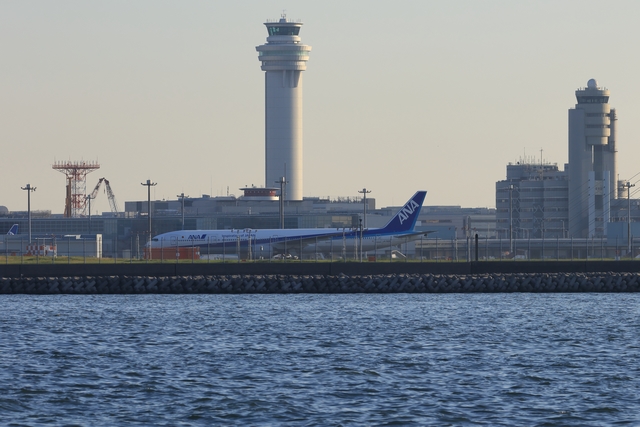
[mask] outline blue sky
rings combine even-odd
[[[50,167],[56,160],[97,160],[103,167],[87,177],[88,192],[102,176],[109,180],[122,209],[125,201],[146,199],[146,188],[139,184],[149,178],[158,183],[152,192],[153,199],[175,199],[177,194],[239,194],[238,187],[264,184],[264,79],[254,47],[266,41],[265,19],[277,19],[284,9],[289,18],[303,20],[302,40],[313,47],[304,80],[304,195],[309,196],[355,196],[365,186],[380,206],[401,204],[418,189],[428,189],[427,205],[495,206],[495,182],[504,178],[506,164],[530,156],[563,166],[567,159],[567,110],[575,105],[574,91],[593,78],[611,91],[610,103],[619,113],[619,178],[629,178],[640,171],[640,130],[634,125],[640,119],[637,42],[640,38],[640,1],[402,1],[215,1],[42,1],[0,1],[0,137],[2,141],[0,204],[12,210],[26,210],[26,193],[19,188],[27,183],[39,188],[32,196],[32,209],[64,210],[65,177]],[[93,212],[110,210],[105,194],[92,201]]]

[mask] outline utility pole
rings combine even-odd
[[[141,185],[149,187],[148,188],[148,229],[149,237],[148,235],[149,251],[149,258],[151,258],[151,246],[150,244],[152,236],[151,210],[150,197],[150,188],[157,185],[157,183],[152,183],[151,180],[147,180],[146,183],[141,183]]]
[[[358,193],[363,194],[363,201],[364,209],[363,213],[364,225],[365,230],[367,227],[367,223],[366,218],[367,210],[366,195],[369,193],[371,193],[371,191],[367,191],[366,187],[365,189],[364,187],[362,191],[358,191]]]
[[[34,193],[36,189],[36,187],[31,187],[28,183],[25,187],[21,187],[22,190],[26,190],[28,193],[28,234],[29,244],[31,244],[32,238],[31,216],[30,201],[30,194],[33,190]]]
[[[628,231],[627,229],[628,235],[628,253],[630,258],[632,258],[632,252],[631,254],[632,249],[631,244],[632,240],[631,239],[631,229],[630,224],[631,220],[630,207],[630,188],[635,186],[635,184],[630,184],[632,183],[628,182],[624,185],[627,189],[628,203]]]
[[[182,229],[183,231],[185,226],[184,215],[185,203],[184,201],[185,197],[184,193],[179,194],[181,195],[177,195],[181,200],[181,207],[182,225]],[[185,196],[188,197],[190,196]]]
[[[280,225],[280,229],[284,229],[285,228],[284,223],[284,197],[286,188],[286,184],[289,183],[283,175],[279,180],[274,182],[280,185],[279,206]]]

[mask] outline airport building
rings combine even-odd
[[[540,162],[536,162],[532,159],[521,159],[517,163],[507,165],[507,179],[496,183],[496,230],[499,238],[507,239],[550,238],[566,238],[569,221],[568,204],[569,181],[566,171],[559,170],[557,165]]]
[[[557,165],[531,159],[521,159],[515,164],[508,164],[506,180],[496,182],[496,228],[498,237],[505,239],[553,238],[592,239],[606,238],[608,242],[616,241],[622,242],[633,236],[640,236],[640,230],[635,223],[640,221],[639,201],[631,198],[629,191],[632,184],[617,179],[617,119],[616,112],[609,104],[610,90],[599,86],[595,79],[590,79],[585,87],[575,91],[577,103],[568,113],[568,147],[569,161],[561,171]]]
[[[97,235],[101,236],[100,256],[112,258],[137,258],[142,256],[144,246],[148,239],[148,200],[125,201],[125,211],[116,216],[111,212],[77,218],[66,218],[61,215],[52,215],[50,211],[31,211],[33,240],[43,244],[57,244],[59,255],[75,251],[76,257],[89,254]],[[152,235],[178,230],[215,229],[222,230],[279,229],[279,200],[264,194],[264,188],[245,187],[241,196],[230,195],[215,197],[205,195],[194,198],[187,197],[173,200],[150,200]],[[338,230],[356,229],[364,225],[365,200],[359,196],[334,198],[306,197],[299,201],[284,201],[285,228],[334,228]],[[491,208],[463,208],[459,206],[423,206],[415,230],[432,232],[424,240],[430,239],[441,242],[463,241],[477,234],[483,239],[493,239],[495,235],[495,210]],[[14,224],[19,224],[19,236],[14,236],[11,250],[15,249],[15,241],[20,241],[24,247],[28,244],[28,216],[26,211],[12,212],[5,208],[0,210],[0,228],[8,230]],[[366,222],[368,228],[383,227],[401,206],[388,207],[376,209],[376,198],[366,197]],[[422,242],[415,242],[404,246],[400,251],[411,257],[417,256]],[[387,250],[377,255],[389,255],[391,251]]]
[[[107,180],[101,178],[91,194],[87,194],[78,170],[95,169],[100,166],[92,164],[55,164],[54,169],[66,171],[68,181],[64,215],[53,215],[48,211],[31,212],[32,222],[27,219],[27,212],[13,212],[0,206],[0,230],[9,230],[14,223],[19,225],[19,241],[23,241],[30,223],[34,238],[44,245],[50,241],[66,239],[68,247],[87,247],[86,240],[101,241],[95,252],[108,257],[140,257],[141,249],[151,236],[177,230],[226,230],[297,228],[332,228],[339,229],[374,228],[384,226],[400,207],[376,209],[375,198],[349,197],[335,198],[303,197],[302,130],[302,75],[312,47],[302,44],[299,34],[302,24],[283,17],[279,20],[265,23],[268,34],[265,44],[256,47],[265,77],[265,187],[242,187],[243,195],[181,197],[175,200],[145,200],[125,202],[124,212],[119,211]],[[575,91],[577,103],[568,113],[568,162],[561,171],[556,164],[525,158],[506,167],[506,179],[496,183],[496,208],[463,208],[459,206],[423,206],[416,224],[416,231],[429,231],[428,236],[402,249],[409,255],[430,258],[471,259],[472,240],[483,242],[485,258],[545,256],[545,240],[556,239],[555,257],[594,256],[595,238],[600,240],[600,256],[617,256],[626,242],[632,254],[633,238],[640,235],[640,201],[632,198],[631,183],[617,180],[617,113],[609,104],[610,92],[591,78],[585,87]],[[101,215],[87,216],[83,206],[90,204],[103,181],[106,185],[112,210]]]

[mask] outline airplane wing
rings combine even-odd
[[[425,237],[427,237],[429,233],[434,233],[437,231],[433,230],[435,231],[417,231],[408,233],[404,233],[396,235],[394,237],[400,240],[405,239],[408,241],[412,241],[417,240],[424,236]]]
[[[343,236],[344,232],[340,231],[341,232],[330,233],[307,237],[282,237],[278,239],[278,241],[271,243],[273,249],[280,252],[302,252],[305,247],[330,239],[334,237]]]

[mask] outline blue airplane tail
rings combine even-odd
[[[427,192],[425,191],[417,191],[412,197],[383,228],[377,231],[388,233],[397,233],[408,232],[413,230]]]
[[[18,224],[14,224],[7,233],[7,235],[17,235],[18,231]]]

